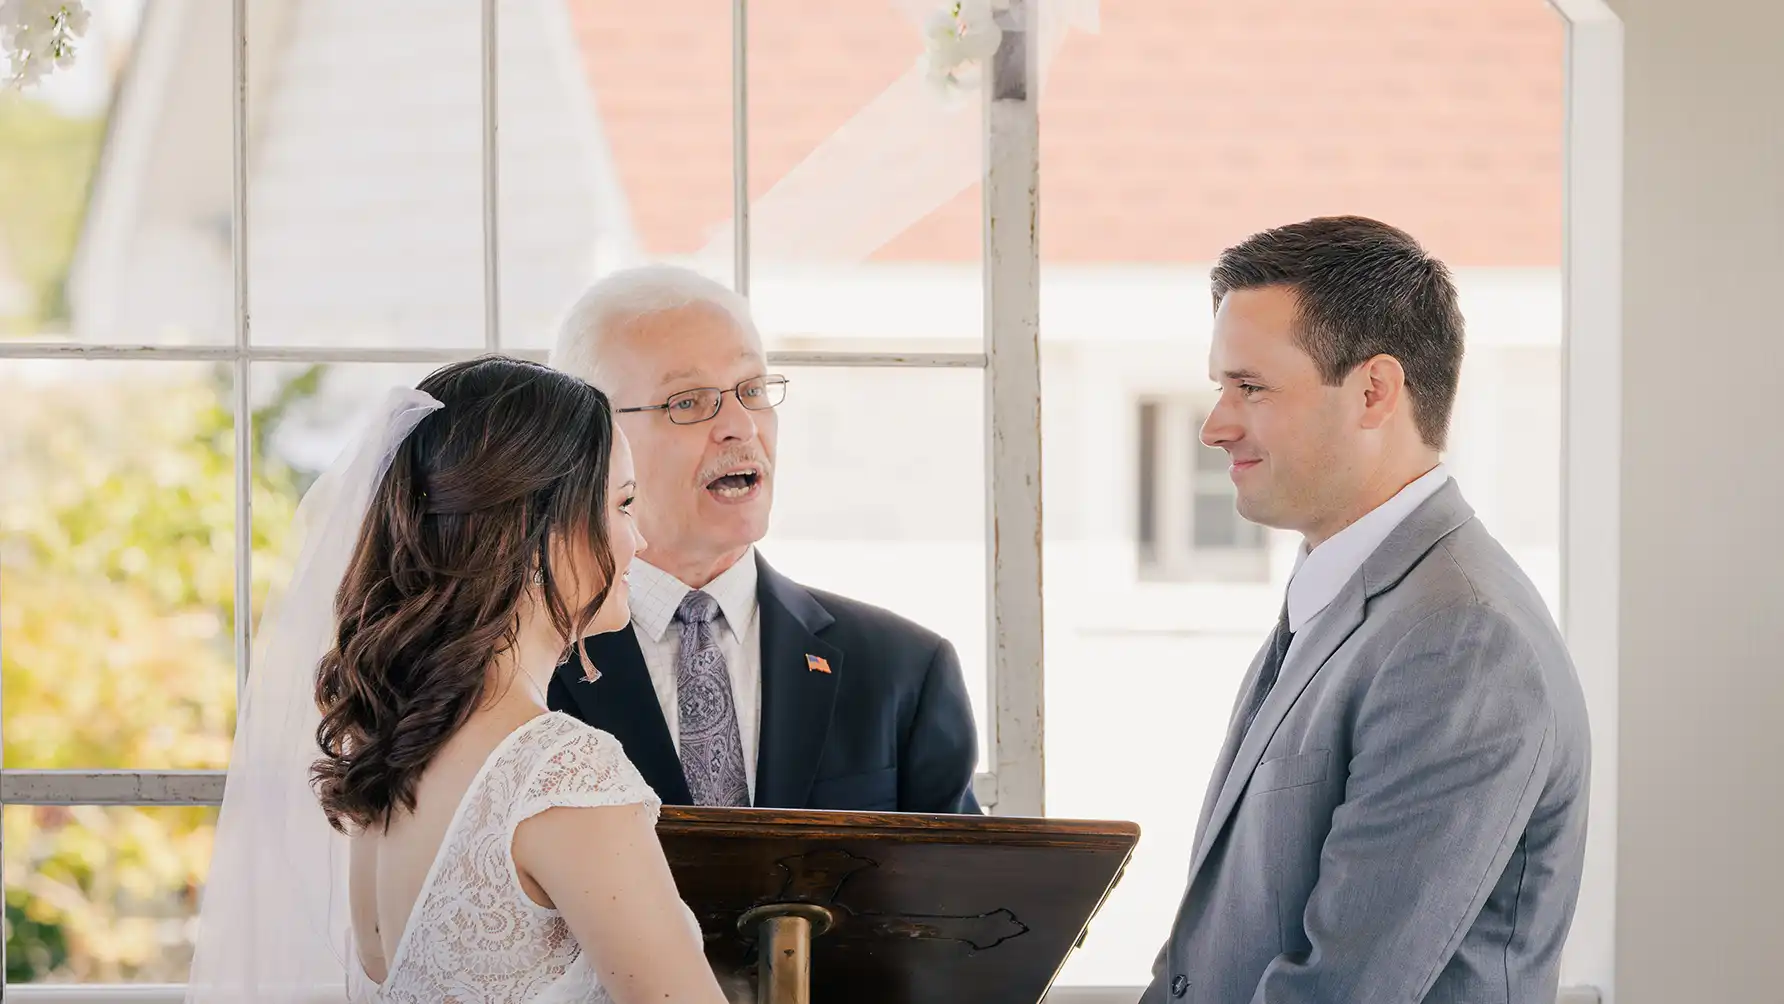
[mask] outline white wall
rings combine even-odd
[[[1784,549],[1777,526],[1784,509],[1784,438],[1776,414],[1784,379],[1776,289],[1784,266],[1784,7],[1776,0],[1612,0],[1626,30],[1622,464],[1619,746],[1598,753],[1618,760],[1616,1004],[1748,1003],[1784,1001],[1778,956],[1784,949],[1784,733]]]

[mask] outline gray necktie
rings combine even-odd
[[[1249,705],[1245,720],[1245,725],[1238,734],[1242,740],[1277,680],[1294,635],[1290,628],[1286,601],[1280,613],[1278,622],[1269,640],[1269,648],[1252,692],[1249,696]]]
[[[748,806],[750,802],[743,752],[732,686],[724,656],[718,646],[715,621],[719,613],[715,599],[698,589],[686,594],[674,617],[681,626],[676,672],[680,759],[693,803],[704,806]]]
[[[1227,736],[1210,777],[1195,835],[1195,846],[1200,849],[1213,808],[1228,780],[1238,752],[1262,706],[1278,679],[1293,638],[1289,625],[1286,601],[1276,626],[1266,643],[1256,677],[1251,679],[1251,688],[1244,696],[1244,703],[1235,708],[1234,724],[1243,723]]]

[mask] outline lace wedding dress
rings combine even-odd
[[[555,711],[532,720],[508,736],[492,752],[460,801],[390,963],[387,979],[365,999],[372,1004],[435,1004],[442,1001],[483,1002],[609,1002],[589,961],[557,911],[538,905],[525,893],[511,855],[513,836],[521,822],[550,808],[647,804],[655,815],[661,804],[612,736]],[[698,929],[692,913],[687,912],[688,923]]]

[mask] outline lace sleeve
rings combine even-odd
[[[542,730],[540,757],[517,802],[509,822],[510,834],[523,821],[552,807],[580,808],[640,804],[647,806],[654,822],[662,802],[625,755],[620,743],[613,736],[567,717],[558,728]]]

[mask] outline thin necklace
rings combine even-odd
[[[536,696],[540,705],[549,708],[549,702],[545,694],[539,687],[536,681],[533,680],[530,674],[523,669],[517,668],[517,675],[521,676],[526,682],[529,688]]]

